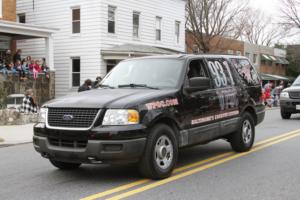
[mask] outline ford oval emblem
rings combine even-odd
[[[73,115],[65,114],[67,115],[63,115],[63,120],[65,121],[69,121],[73,120],[74,116]]]

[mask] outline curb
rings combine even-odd
[[[13,146],[23,145],[33,143],[31,142],[20,142],[22,143],[18,143],[4,144],[6,143],[2,144],[0,142],[0,148],[8,147]]]
[[[277,107],[267,108],[267,106],[265,110],[277,110],[281,108],[279,107]]]

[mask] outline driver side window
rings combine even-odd
[[[205,69],[204,61],[202,60],[194,60],[190,62],[189,66],[188,73],[187,72],[188,79],[196,77],[208,77],[207,73]]]

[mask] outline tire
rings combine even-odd
[[[233,150],[237,152],[245,152],[249,151],[252,147],[255,139],[255,129],[254,122],[253,118],[251,114],[247,112],[245,112],[242,116],[240,120],[238,130],[231,135],[229,141]]]
[[[168,126],[164,124],[156,124],[152,129],[149,134],[143,156],[139,164],[139,170],[142,176],[153,179],[161,179],[166,178],[170,176],[175,166],[177,161],[178,151],[178,146],[174,131]]]
[[[62,170],[71,170],[78,169],[80,167],[81,163],[70,163],[58,161],[51,159],[50,158],[50,163],[56,167]]]
[[[282,119],[290,119],[291,117],[291,113],[285,112],[282,110],[281,111],[281,115]]]

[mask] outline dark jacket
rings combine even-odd
[[[78,89],[78,92],[82,92],[85,91],[90,90],[90,87],[85,84],[81,85]]]
[[[13,60],[15,64],[18,60],[21,61],[21,55],[18,53],[17,53],[13,56]]]

